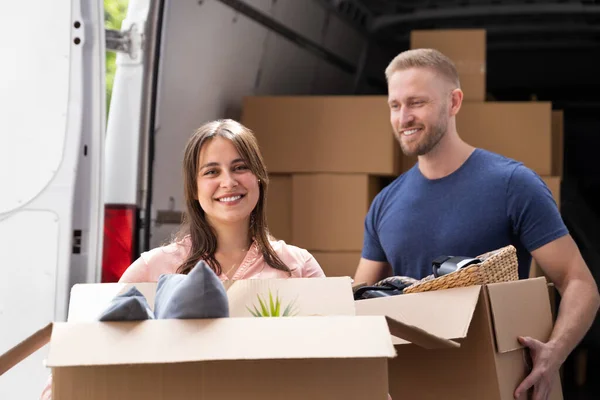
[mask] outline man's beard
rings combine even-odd
[[[407,156],[422,156],[428,153],[439,143],[446,133],[448,125],[448,120],[442,115],[440,115],[436,123],[426,130],[423,131],[419,134],[422,136],[418,142],[411,145],[404,144],[401,133],[396,134],[403,153]],[[412,128],[410,126],[408,127],[402,127],[403,130]]]

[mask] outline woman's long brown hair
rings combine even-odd
[[[218,276],[223,271],[215,256],[217,248],[217,236],[208,222],[197,198],[197,178],[199,170],[199,162],[200,152],[204,144],[216,137],[221,137],[231,141],[250,170],[259,180],[259,199],[250,217],[249,238],[254,240],[266,263],[271,267],[291,273],[289,269],[281,260],[270,245],[266,214],[266,197],[269,181],[267,171],[255,137],[251,130],[236,121],[230,120],[217,120],[205,124],[195,131],[189,140],[185,148],[183,164],[184,192],[187,210],[182,228],[175,239],[180,242],[188,235],[191,240],[191,247],[188,257],[178,269],[177,273],[188,274],[200,260],[204,260]]]

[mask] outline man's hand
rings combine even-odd
[[[532,400],[547,400],[553,387],[553,381],[557,374],[562,363],[554,346],[549,343],[544,343],[529,337],[519,337],[518,339],[521,344],[530,350],[533,366],[531,372],[518,387],[514,395],[517,399],[533,387],[533,395]]]

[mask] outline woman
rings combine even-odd
[[[120,282],[132,283],[143,282],[156,282],[161,274],[188,273],[200,260],[204,260],[223,281],[227,280],[279,278],[290,277],[325,277],[324,272],[313,256],[307,251],[274,239],[269,233],[266,218],[266,195],[269,182],[266,169],[255,138],[252,132],[241,124],[232,120],[219,120],[206,123],[194,133],[186,145],[183,163],[184,191],[187,211],[184,227],[170,244],[143,253],[122,275]],[[42,394],[41,400],[51,400],[51,378]]]
[[[144,253],[126,270],[121,278],[121,282],[143,282],[156,281],[162,273],[188,273],[200,260],[204,260],[222,280],[261,278],[304,277],[325,277],[323,271],[312,255],[307,251],[274,239],[269,234],[266,217],[266,194],[269,182],[266,169],[255,138],[251,131],[240,123],[230,120],[220,120],[207,123],[198,129],[187,143],[183,163],[184,185],[187,213],[184,227],[171,244]]]

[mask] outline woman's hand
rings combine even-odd
[[[52,398],[52,375],[50,375],[47,382],[45,387],[42,392],[40,399],[41,400],[51,400]]]

